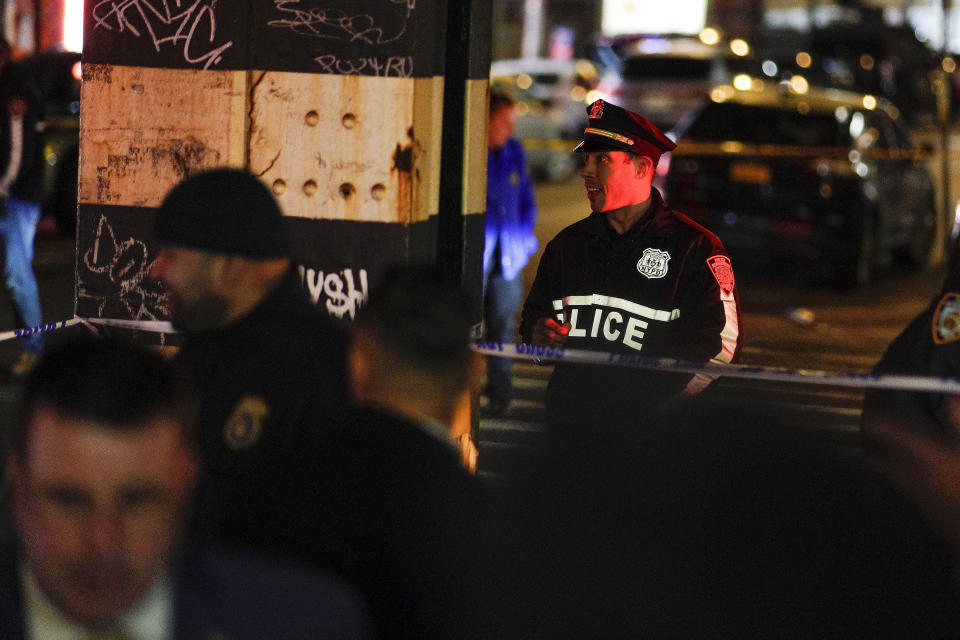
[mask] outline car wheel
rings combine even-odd
[[[551,153],[546,168],[546,176],[549,181],[554,182],[558,182],[566,180],[572,176],[576,169],[576,157],[571,153]]]
[[[929,262],[930,254],[934,244],[936,235],[936,218],[932,195],[928,204],[917,221],[916,227],[909,242],[898,250],[899,261],[905,266],[911,268],[917,268],[925,265]]]
[[[860,220],[852,231],[851,243],[846,254],[840,256],[836,264],[836,283],[842,289],[854,289],[863,287],[870,283],[873,277],[876,257],[876,239],[873,225],[867,220]]]

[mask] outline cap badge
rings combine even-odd
[[[715,255],[707,258],[707,263],[724,295],[728,296],[733,292],[735,284],[734,276],[731,263],[728,257],[723,255]]]
[[[637,268],[640,273],[649,279],[662,278],[667,274],[668,268],[667,262],[671,259],[668,252],[650,248],[646,248],[637,264]]]
[[[603,111],[604,103],[602,99],[599,99],[591,104],[589,116],[590,119],[598,119],[603,117]]]
[[[933,327],[932,336],[935,344],[943,344],[960,340],[960,295],[953,293],[948,293],[943,296],[938,303],[933,316]]]
[[[228,418],[225,425],[223,433],[224,440],[229,448],[237,452],[249,450],[257,443],[261,436],[264,421],[269,417],[270,411],[265,400],[257,396],[247,396],[241,399]]]

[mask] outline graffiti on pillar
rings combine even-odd
[[[405,56],[341,58],[333,54],[327,54],[314,58],[318,65],[320,72],[341,75],[364,75],[380,77],[409,78],[413,76],[413,56]]]
[[[91,242],[79,258],[78,281],[77,285],[78,295],[86,303],[92,302],[96,307],[97,317],[120,317],[138,320],[158,320],[168,317],[166,297],[159,283],[148,276],[152,265],[146,243],[133,238],[119,239],[113,227],[104,215],[100,215]]]
[[[216,9],[219,0],[115,0],[94,0],[90,13],[93,31],[107,31],[128,35],[133,38],[149,40],[158,55],[165,49],[174,49],[188,65],[202,65],[203,70],[218,64],[223,60],[222,54],[233,46],[233,42],[218,36]]]
[[[367,299],[368,291],[368,277],[366,269],[359,269],[356,278],[352,269],[347,268],[337,272],[327,272],[321,271],[301,265],[298,269],[301,281],[309,293],[311,301],[315,304],[323,303],[327,312],[341,319],[348,315],[353,320],[357,311]]]
[[[325,0],[273,0],[275,8],[282,16],[267,22],[271,27],[290,30],[299,34],[354,43],[358,42],[370,45],[380,45],[398,40],[406,33],[408,21],[416,6],[416,0],[385,0],[363,3],[361,9],[356,1],[344,0],[337,1]]]

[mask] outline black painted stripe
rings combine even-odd
[[[368,292],[388,266],[398,263],[421,261],[435,263],[437,258],[438,216],[431,216],[428,220],[412,224],[295,218],[287,218],[294,239],[293,258],[304,279],[304,285],[319,304],[324,304],[331,313],[349,318],[356,309],[355,300],[348,292]],[[76,312],[80,316],[132,320],[168,319],[162,287],[149,276],[149,267],[156,258],[157,248],[152,232],[155,209],[146,207],[80,204],[77,251]],[[463,286],[473,303],[472,314],[479,322],[483,237],[483,215],[468,215],[463,218],[465,264]]]
[[[83,60],[91,63],[180,69],[257,70],[393,77],[433,77],[444,73],[444,34],[447,3],[442,0],[267,0],[202,0],[186,3],[137,2],[117,0],[88,0],[85,7]]]

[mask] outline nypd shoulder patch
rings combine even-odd
[[[724,255],[715,255],[707,258],[707,263],[723,294],[730,295],[735,287],[735,281],[731,263],[728,257]]]
[[[960,294],[954,293],[947,293],[940,300],[935,309],[932,320],[932,337],[935,344],[943,344],[960,340]]]

